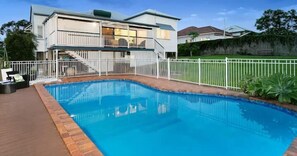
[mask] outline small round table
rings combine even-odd
[[[4,83],[0,83],[0,94],[8,94],[16,92],[16,84],[13,82],[6,82]]]

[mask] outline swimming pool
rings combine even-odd
[[[141,84],[130,81],[118,80],[106,80],[102,81],[97,81],[63,84],[46,86],[46,88],[103,153],[109,156],[126,155],[130,156],[149,155],[159,156],[170,155],[210,155],[216,156],[220,155],[233,156],[244,155],[242,156],[261,155],[278,156],[283,154],[293,140],[297,135],[297,114],[290,111],[263,103],[250,102],[246,100],[219,96],[168,92],[157,90]]]

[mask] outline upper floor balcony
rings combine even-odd
[[[46,48],[61,47],[78,47],[82,48],[86,47],[89,48],[106,49],[121,48],[129,50],[133,49],[136,50],[150,50],[154,49],[153,28],[131,25],[123,23],[116,23],[108,21],[85,21],[73,19],[59,18],[55,20],[48,20],[45,24],[45,40]]]

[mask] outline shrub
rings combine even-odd
[[[249,93],[247,91],[248,85],[252,83],[254,80],[254,76],[250,75],[246,75],[248,76],[244,76],[246,77],[242,80],[241,81],[239,85],[241,89],[244,93]]]
[[[280,74],[277,74],[270,76],[267,82],[270,85],[268,86],[270,87],[266,88],[268,95],[269,95],[278,99],[279,102],[290,103],[291,103],[295,100],[297,100],[297,82],[295,77],[291,77],[287,75]]]
[[[276,99],[282,103],[292,103],[296,104],[297,102],[297,82],[296,77],[292,77],[287,75],[281,74],[275,74],[269,77],[258,77],[248,76],[241,82],[241,86],[242,91],[252,96],[265,97],[263,98]]]

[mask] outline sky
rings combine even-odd
[[[16,20],[24,19],[29,20],[30,12],[30,5],[35,4],[51,6],[81,12],[89,11],[94,9],[111,10],[127,15],[133,15],[147,9],[152,9],[174,16],[181,18],[181,20],[178,24],[178,31],[189,26],[195,26],[199,27],[211,25],[221,29],[224,29],[224,20],[225,22],[225,27],[236,25],[252,30],[256,30],[254,26],[257,18],[261,17],[264,10],[271,9],[281,9],[286,10],[293,9],[297,9],[297,0],[0,0],[0,26],[4,23],[13,20],[18,21]],[[3,40],[3,36],[0,36]]]

